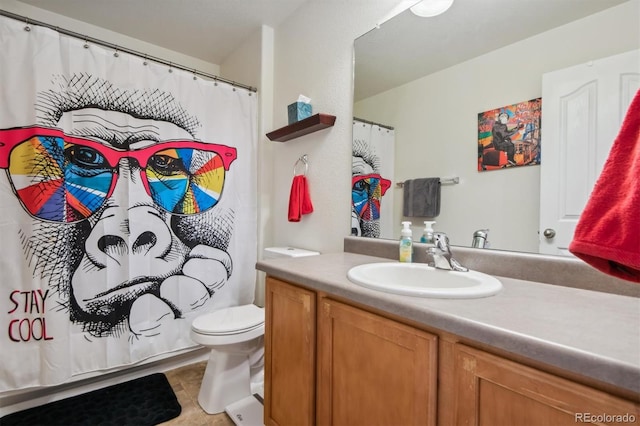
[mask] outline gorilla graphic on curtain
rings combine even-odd
[[[78,374],[126,365],[160,354],[194,346],[188,336],[191,319],[203,312],[253,300],[253,268],[256,250],[255,153],[256,96],[247,91],[195,78],[192,74],[105,49],[37,26],[27,33],[21,24],[3,17],[0,39],[3,47],[0,75],[2,87],[12,87],[13,95],[0,97],[0,167],[6,172],[0,177],[1,219],[3,246],[1,287],[2,327],[0,390],[61,383]]]

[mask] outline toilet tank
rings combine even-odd
[[[281,258],[288,257],[292,258],[319,255],[320,253],[316,251],[312,251],[299,248],[289,247],[269,247],[264,249],[264,259],[275,258]]]

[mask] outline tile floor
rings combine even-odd
[[[207,362],[204,361],[164,372],[175,393],[182,408],[181,414],[177,417],[167,422],[162,423],[163,426],[236,426],[226,413],[211,415],[206,413],[198,404],[197,399],[201,382],[206,366]]]

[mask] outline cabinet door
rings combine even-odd
[[[550,426],[575,425],[580,423],[595,424],[610,424],[635,423],[639,417],[639,405],[583,385],[477,350],[458,344],[455,350],[455,369],[456,393],[452,409],[455,417],[454,425],[518,426]]]
[[[316,298],[315,293],[296,287],[267,276],[266,285],[265,355],[265,396],[264,405],[265,425],[295,426],[313,425],[315,421],[315,332]]]
[[[385,425],[434,425],[436,416],[437,356],[437,337],[430,334],[362,310],[328,299],[322,299],[319,304],[318,327],[318,358],[317,417],[319,425]]]

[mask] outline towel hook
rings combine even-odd
[[[294,175],[294,176],[298,175],[297,171],[298,165],[302,163],[303,166],[304,164],[304,171],[303,175],[307,176],[306,175],[308,171],[308,166],[309,166],[307,153],[305,154],[299,158],[294,165],[293,171]]]

